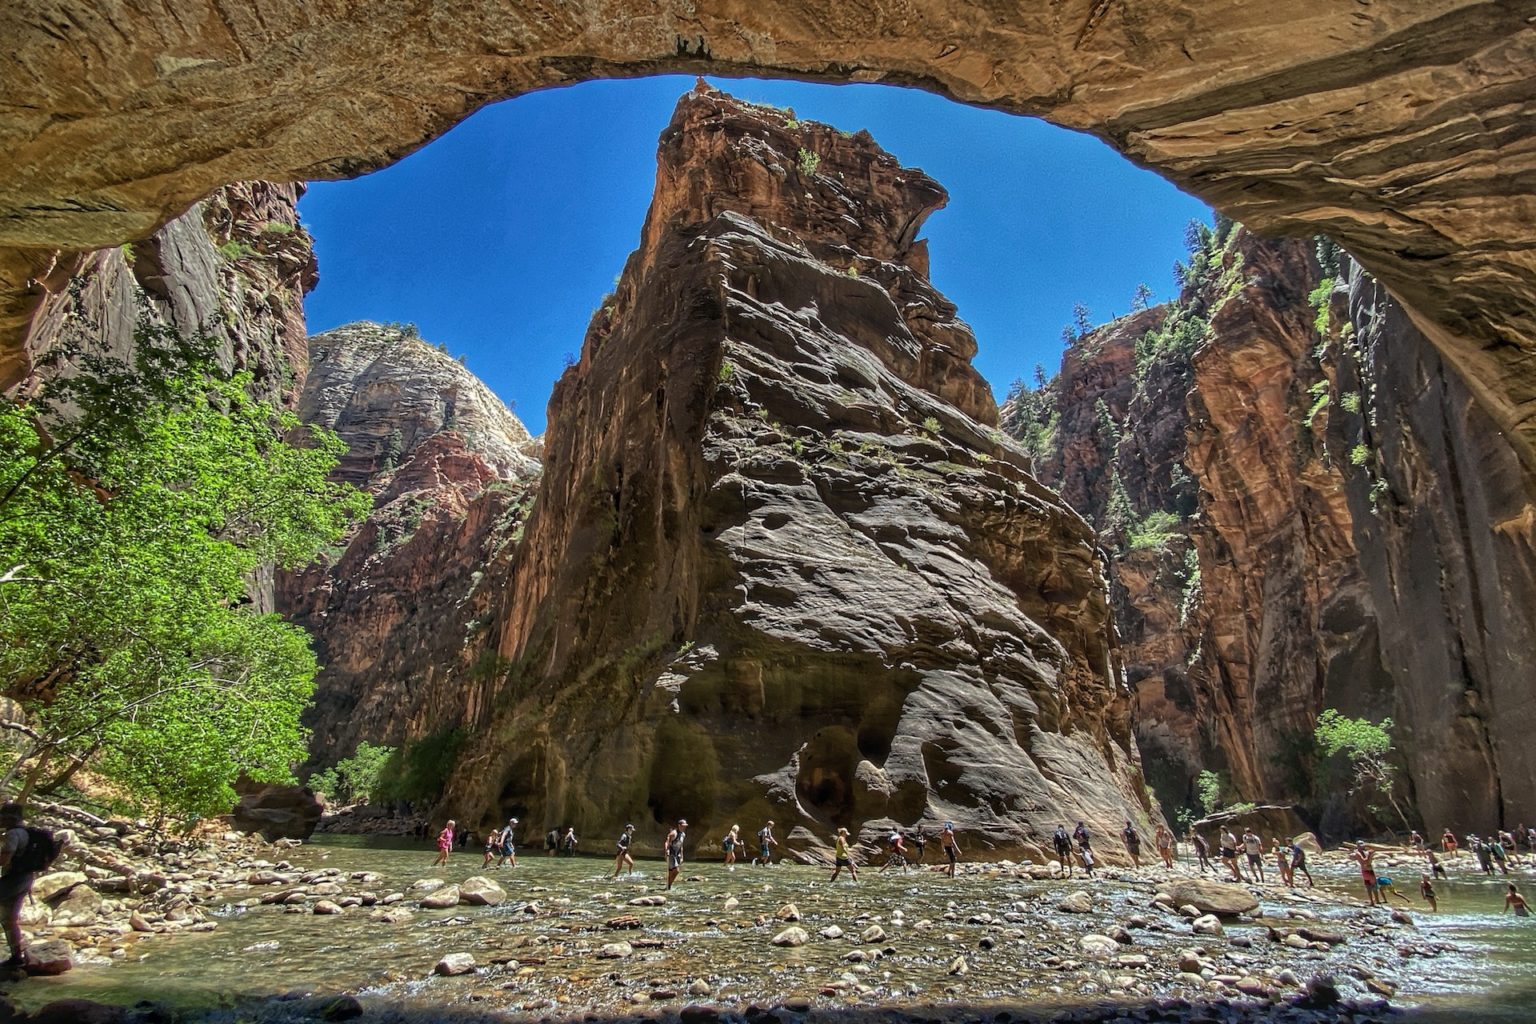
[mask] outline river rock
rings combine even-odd
[[[409,886],[409,890],[413,892],[431,892],[441,888],[447,884],[444,879],[433,877],[418,879]]]
[[[473,972],[476,968],[476,961],[471,953],[452,953],[443,957],[434,967],[434,973],[441,976],[456,976]]]
[[[52,924],[56,927],[69,927],[93,924],[99,916],[102,908],[102,899],[99,893],[87,885],[72,887],[53,909]]]
[[[280,839],[309,839],[325,810],[312,790],[300,786],[242,781],[235,786],[240,799],[228,820],[238,831],[259,833],[269,841]]]
[[[1068,895],[1056,904],[1056,908],[1059,912],[1078,914],[1084,914],[1092,912],[1092,900],[1087,892],[1079,890]]]
[[[1309,925],[1298,929],[1297,933],[1309,942],[1315,942],[1324,943],[1330,946],[1342,944],[1348,940],[1345,934],[1335,929],[1321,927]]]
[[[1212,914],[1207,914],[1197,918],[1191,922],[1191,928],[1195,934],[1208,935],[1223,935],[1224,929],[1219,918]]]
[[[831,940],[843,937],[844,931],[840,926],[833,924],[822,929],[818,934],[823,938]]]
[[[414,915],[412,910],[402,907],[389,907],[372,912],[369,916],[369,920],[389,924],[400,924],[411,920]]]
[[[84,873],[75,871],[55,871],[41,876],[35,879],[32,890],[32,898],[37,901],[55,903],[60,900],[74,888],[87,882],[87,877]]]
[[[1080,938],[1078,943],[1080,950],[1085,954],[1097,958],[1107,958],[1116,954],[1120,945],[1108,936],[1097,934],[1088,934]]]
[[[496,906],[504,902],[507,896],[506,891],[496,882],[483,876],[472,876],[459,885],[460,894],[459,898],[461,903],[476,906]]]
[[[771,939],[771,944],[786,947],[796,947],[804,945],[809,939],[807,932],[802,928],[795,926],[784,929]]]
[[[344,912],[342,907],[338,904],[330,900],[323,899],[316,902],[313,907],[313,913],[317,915],[325,915],[325,916],[342,914]]]
[[[644,907],[661,906],[667,904],[667,897],[659,894],[653,894],[633,898],[628,901],[628,905],[638,907]]]
[[[456,885],[449,885],[434,891],[430,892],[419,901],[419,906],[424,909],[443,909],[455,907],[459,904],[461,895],[460,888]]]
[[[58,939],[30,944],[27,951],[28,957],[25,969],[28,975],[51,976],[67,973],[74,965],[73,952],[68,942]]]
[[[860,935],[860,941],[864,943],[876,943],[885,941],[886,937],[885,931],[878,925],[871,925],[863,930]]]
[[[630,943],[621,941],[601,945],[596,952],[596,956],[601,959],[621,959],[630,956],[633,952],[633,948]]]
[[[801,915],[798,909],[793,903],[782,905],[775,915],[776,919],[782,922],[797,922],[801,920]]]
[[[967,960],[963,957],[957,957],[950,965],[948,969],[948,974],[955,976],[963,976],[968,974],[969,968]]]
[[[69,998],[48,1002],[24,1019],[30,1024],[124,1024],[129,1018],[127,1008],[107,1005],[80,998]]]
[[[1193,906],[1203,915],[1234,916],[1258,909],[1259,901],[1247,889],[1237,885],[1192,878],[1170,881],[1164,888],[1177,904]]]

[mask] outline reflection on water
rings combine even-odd
[[[72,994],[125,1004],[146,999],[207,1006],[229,995],[307,991],[351,991],[424,1007],[468,1001],[490,1008],[619,1010],[652,1000],[770,1001],[800,994],[837,1005],[916,1002],[1067,1001],[1113,992],[1137,999],[1140,979],[1154,981],[1161,993],[1177,971],[1178,951],[1195,943],[1186,930],[1138,930],[1124,953],[1149,957],[1145,966],[1092,961],[1078,949],[1077,939],[1146,911],[1154,882],[1036,882],[1025,879],[861,872],[859,884],[827,884],[827,870],[784,865],[727,872],[718,862],[692,864],[664,907],[630,907],[630,898],[662,892],[665,877],[659,860],[642,861],[635,876],[608,881],[608,862],[525,856],[517,869],[481,871],[478,852],[456,852],[447,870],[431,870],[429,846],[325,836],[322,843],[291,851],[294,867],[378,872],[383,880],[346,886],[386,894],[429,876],[456,882],[483,872],[503,884],[510,897],[501,907],[419,911],[399,925],[375,922],[366,907],[327,917],[270,906],[239,909],[233,903],[269,889],[233,893],[213,933],[151,938],[112,967],[83,967],[61,978],[36,980],[15,993],[26,1006]],[[1477,1019],[1525,1020],[1536,1001],[1536,934],[1529,922],[1500,917],[1503,883],[1468,878],[1442,888],[1442,914],[1416,913],[1421,932],[1383,928],[1379,936],[1355,938],[1334,953],[1281,964],[1261,925],[1228,929],[1255,939],[1252,950],[1204,939],[1223,970],[1243,975],[1273,964],[1305,973],[1361,964],[1403,986],[1398,999],[1453,1013],[1477,1007]],[[796,903],[812,941],[798,948],[774,948],[768,940],[784,926],[772,918],[784,903]],[[443,955],[470,952],[484,970],[464,978],[433,978],[431,969]],[[1079,887],[1093,892],[1099,903],[1092,915],[1061,914],[1053,908],[1062,895]],[[888,938],[869,945],[817,935],[832,924],[855,936],[875,923]],[[1400,946],[1430,947],[1437,941],[1455,942],[1459,952],[1403,959]],[[618,940],[633,943],[632,955],[615,960],[598,958],[598,947]],[[1362,911],[1319,903],[1317,913],[1352,922]],[[625,914],[642,919],[640,930],[609,930],[604,923]],[[961,955],[967,960],[964,976],[949,973]]]

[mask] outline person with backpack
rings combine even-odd
[[[60,845],[51,831],[25,826],[22,804],[8,802],[0,806],[0,828],[5,829],[0,841],[0,919],[11,953],[4,967],[22,967],[27,961],[25,941],[20,928],[20,917],[23,903],[31,891],[36,875],[52,866],[60,851]]]
[[[1073,874],[1073,861],[1071,841],[1068,834],[1063,825],[1058,824],[1052,836],[1054,851],[1066,877],[1071,878]]]
[[[773,835],[773,828],[776,823],[772,820],[768,820],[766,824],[757,834],[759,841],[759,855],[756,862],[766,866],[771,864],[771,847],[777,845],[777,841]]]
[[[510,866],[515,869],[517,865],[515,838],[516,830],[520,820],[514,817],[508,819],[507,825],[496,834],[499,838],[499,844],[500,856],[495,866],[499,869],[504,863],[510,862]]]
[[[685,819],[679,819],[675,828],[670,831],[666,837],[664,847],[668,868],[666,889],[671,889],[684,861],[684,847],[686,839],[686,829],[688,824]]]
[[[1140,868],[1140,857],[1142,842],[1141,837],[1130,820],[1126,820],[1121,834],[1122,840],[1135,868]]]
[[[739,833],[740,829],[739,824],[733,824],[727,834],[722,840],[722,848],[724,852],[724,862],[730,872],[735,870],[736,856],[736,849],[742,845]]]
[[[610,877],[615,880],[622,869],[627,868],[627,874],[634,874],[634,863],[631,850],[635,828],[632,823],[626,825],[616,841],[616,853],[613,873]]]

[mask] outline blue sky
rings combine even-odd
[[[314,182],[299,206],[302,219],[316,239],[321,277],[305,304],[311,333],[359,319],[415,322],[426,340],[443,343],[506,400],[534,433],[543,432],[547,399],[568,353],[578,353],[588,319],[635,246],[654,183],[656,140],[692,77],[671,76],[627,81],[602,81],[528,95],[484,108],[441,138],[387,169],[349,182]],[[1034,120],[970,108],[920,91],[878,86],[833,86],[751,80],[714,80],[714,84],[743,99],[793,107],[798,115],[849,130],[868,128],[884,149],[935,177],[950,192],[950,204],[927,221],[933,280],[975,330],[981,347],[975,363],[1001,399],[1012,379],[1029,376],[1036,361],[1054,373],[1074,303],[1086,303],[1096,323],[1127,312],[1137,283],[1148,283],[1159,300],[1173,295],[1172,264],[1184,256],[1183,227],[1192,216],[1210,220],[1207,207],[1093,139]]]

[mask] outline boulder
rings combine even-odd
[[[1258,908],[1260,902],[1247,889],[1237,885],[1194,878],[1169,881],[1165,888],[1176,904],[1194,906],[1202,915],[1233,916],[1250,912]]]
[[[49,1002],[24,1019],[30,1024],[122,1024],[129,1019],[127,1008],[101,1004],[87,999],[69,998]]]
[[[70,889],[54,908],[51,923],[56,927],[69,927],[94,924],[100,915],[102,907],[102,897],[88,885],[79,885]]]
[[[280,839],[309,839],[323,814],[323,804],[308,787],[288,785],[242,782],[235,787],[240,799],[228,817],[231,826],[238,831],[259,834],[270,842]]]
[[[1092,911],[1092,900],[1087,892],[1079,890],[1070,894],[1057,903],[1056,908],[1059,912],[1078,914],[1085,914]]]
[[[1248,809],[1217,812],[1195,822],[1191,828],[1205,835],[1229,828],[1240,837],[1245,830],[1250,828],[1264,840],[1267,851],[1270,839],[1290,840],[1295,837],[1310,833],[1311,826],[1303,819],[1298,808],[1290,805],[1260,805]]]
[[[338,904],[329,900],[322,899],[316,902],[313,908],[313,913],[317,915],[327,916],[332,915],[338,915],[343,913],[343,908]]]
[[[506,891],[494,881],[483,876],[472,876],[459,885],[460,903],[476,906],[496,906],[504,902],[507,896]]]
[[[798,926],[792,926],[781,931],[770,940],[772,945],[786,947],[796,947],[804,945],[809,939],[807,932]]]
[[[86,882],[88,877],[83,873],[74,871],[54,871],[40,876],[35,879],[32,890],[33,900],[56,904],[75,887]]]
[[[1192,921],[1191,926],[1194,933],[1204,935],[1223,935],[1224,929],[1219,918],[1212,914],[1207,914]]]
[[[419,906],[423,909],[443,909],[455,907],[459,904],[461,895],[459,886],[449,885],[428,893],[419,902]]]
[[[74,968],[73,952],[69,944],[62,940],[56,939],[30,945],[27,951],[26,974],[38,976],[53,976],[65,973]]]
[[[471,953],[452,953],[442,958],[434,967],[434,973],[441,976],[455,976],[474,972],[477,963]]]
[[[596,956],[601,959],[620,959],[630,956],[633,952],[633,948],[629,942],[620,942],[603,944],[597,951]]]
[[[878,925],[871,925],[860,933],[860,941],[866,943],[872,943],[883,942],[886,938],[886,934],[882,928]]]
[[[1097,958],[1107,958],[1117,954],[1119,945],[1115,940],[1107,936],[1098,934],[1088,934],[1079,939],[1079,948],[1086,955]]]

